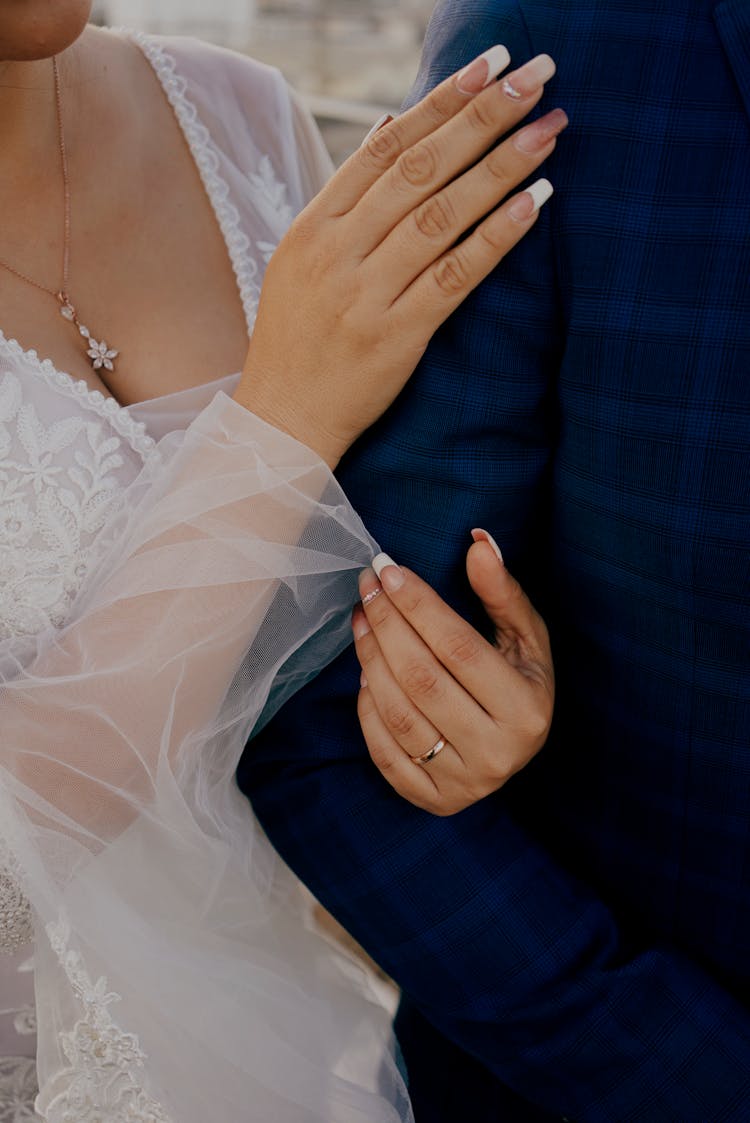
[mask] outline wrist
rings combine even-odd
[[[286,407],[282,401],[270,400],[251,386],[246,387],[240,384],[232,397],[236,402],[268,424],[290,436],[313,451],[334,471],[349,445],[346,441],[327,431],[315,420],[298,407]]]

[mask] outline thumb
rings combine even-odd
[[[495,629],[498,647],[507,655],[514,648],[520,662],[541,661],[545,663],[550,659],[549,646],[546,627],[519,584],[506,569],[499,550],[492,536],[484,530],[476,529],[471,532],[474,542],[468,552],[466,565],[468,578],[473,590],[480,600]]]

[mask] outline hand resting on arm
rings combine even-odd
[[[177,771],[217,734],[244,722],[246,734],[264,703],[287,642],[263,666],[242,664],[282,584],[297,582],[300,571],[313,587],[368,562],[372,545],[336,490],[329,506],[319,502],[333,485],[318,457],[330,466],[389,405],[411,374],[434,330],[535,223],[538,199],[527,193],[505,199],[552,150],[565,115],[552,113],[497,144],[537,103],[554,65],[543,56],[512,75],[515,97],[494,82],[477,92],[488,71],[470,72],[468,93],[451,77],[406,115],[374,134],[294,223],[270,263],[244,373],[233,402],[220,395],[183,436],[166,438],[126,497],[126,506],[104,536],[113,544],[87,575],[66,628],[3,656],[2,704],[6,734],[1,762],[11,789],[31,816],[96,850],[154,804],[158,779]],[[252,678],[254,705],[237,707],[230,687],[238,674]],[[304,634],[308,636],[314,595],[307,592]],[[284,622],[291,645],[301,642],[292,620]],[[306,545],[316,525],[317,553]],[[221,712],[230,692],[232,713]]]

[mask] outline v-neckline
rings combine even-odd
[[[249,335],[252,329],[257,308],[257,286],[254,282],[256,270],[254,261],[249,255],[249,241],[241,230],[239,212],[230,199],[229,185],[219,171],[219,161],[210,133],[201,120],[196,106],[186,93],[187,82],[179,73],[175,58],[152,38],[139,31],[122,27],[112,29],[112,33],[129,40],[138,47],[151,67],[177,122],[199,175],[220,232],[233,272]],[[107,415],[111,421],[117,414],[128,415],[128,411],[149,401],[156,402],[180,391],[124,405],[114,396],[89,387],[88,383],[57,367],[51,358],[42,358],[35,349],[25,349],[17,339],[6,336],[0,326],[0,347],[26,362],[34,372],[73,392],[88,403],[95,411]],[[225,381],[233,372],[226,373],[202,385],[207,386]],[[131,425],[117,426],[129,430]],[[136,423],[139,430],[143,428],[142,423]]]

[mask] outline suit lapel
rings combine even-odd
[[[750,3],[746,0],[724,0],[714,9],[714,19],[720,37],[731,66],[747,112],[750,117]]]

